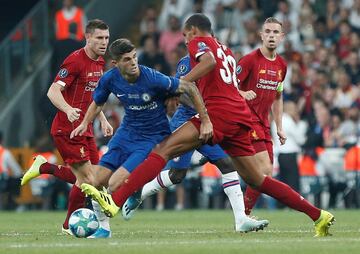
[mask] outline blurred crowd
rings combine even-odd
[[[138,47],[139,63],[156,69],[168,75],[175,75],[177,62],[188,53],[181,29],[183,23],[191,13],[202,12],[211,19],[215,36],[230,47],[238,60],[244,55],[258,48],[261,44],[259,33],[260,26],[267,17],[273,16],[282,22],[286,38],[278,50],[288,63],[287,75],[284,84],[284,128],[288,135],[288,145],[281,148],[274,137],[275,151],[278,159],[274,166],[279,169],[274,177],[278,177],[305,195],[313,197],[313,201],[321,206],[340,207],[360,207],[360,147],[360,95],[360,0],[174,0],[163,1],[148,1],[153,4],[144,4],[138,15],[138,34],[133,36]],[[207,176],[203,174],[203,166],[199,166],[200,156],[196,155],[194,159],[194,170],[176,192],[169,189],[170,199],[161,194],[157,199],[144,203],[145,207],[156,207],[160,210],[167,208],[222,207],[226,206],[218,174]],[[86,18],[80,7],[75,6],[72,0],[64,0],[62,9],[55,13],[53,21],[56,25],[54,51],[54,73],[67,54],[83,43],[83,25]],[[105,113],[115,128],[120,125],[124,110],[114,96],[106,105]],[[284,159],[287,152],[294,152],[298,154],[297,171],[287,175],[283,169],[292,164]],[[99,125],[95,123],[95,127],[100,153],[106,151],[107,138],[102,137]],[[61,22],[65,25],[68,32],[65,37]],[[268,207],[275,207],[270,201],[263,204]]]

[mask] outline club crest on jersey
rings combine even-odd
[[[199,51],[204,51],[204,50],[209,48],[207,46],[204,42],[200,42],[197,44],[198,46]]]
[[[178,69],[178,73],[181,74],[182,74],[186,73],[187,69],[187,66],[184,64],[180,64],[182,65],[179,65]]]
[[[142,99],[146,102],[150,101],[151,100],[151,96],[147,93],[143,93],[145,94],[142,94]]]
[[[260,139],[259,138],[259,136],[258,136],[256,131],[254,129],[251,133],[252,138],[256,140]]]
[[[242,70],[242,68],[239,64],[236,69],[236,74],[240,74]]]
[[[280,80],[281,82],[282,78],[282,70],[278,70],[277,74],[278,76],[278,80]]]
[[[65,68],[61,69],[58,73],[58,75],[60,78],[64,78],[67,77],[68,73],[68,70]]]
[[[85,156],[85,148],[82,146],[80,149],[80,154],[81,158],[84,158]]]

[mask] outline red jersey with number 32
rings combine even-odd
[[[287,70],[286,62],[278,54],[274,60],[270,60],[264,57],[259,48],[240,59],[238,63],[237,72],[238,81],[239,81],[240,90],[246,91],[253,90],[257,95],[255,99],[246,101],[248,104],[252,112],[253,121],[258,122],[269,129],[269,115],[271,107],[276,98],[277,94],[282,92],[282,83],[285,77]]]
[[[191,67],[194,68],[199,62],[199,57],[206,53],[212,53],[216,61],[216,66],[208,73],[197,81],[197,85],[203,98],[208,111],[216,112],[223,116],[224,121],[239,122],[246,124],[250,124],[250,111],[243,97],[240,96],[237,86],[236,67],[236,61],[230,49],[220,43],[214,37],[196,37],[188,43],[188,51],[189,51]]]
[[[72,123],[68,120],[67,116],[63,111],[58,111],[53,121],[51,131],[51,135],[70,135],[71,131],[75,129],[81,122],[88,108],[92,101],[92,95],[97,85],[98,80],[102,76],[105,63],[104,59],[100,56],[97,61],[90,58],[86,55],[84,48],[72,52],[64,61],[54,81],[61,85],[65,88],[62,92],[65,101],[74,108],[78,108],[81,109],[80,118],[76,121]],[[93,136],[93,127],[90,123],[87,130],[82,136]]]

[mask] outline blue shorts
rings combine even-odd
[[[167,135],[158,135],[145,137],[137,134],[131,131],[120,128],[111,139],[108,145],[109,150],[103,155],[99,163],[99,165],[107,168],[114,172],[119,168],[123,167],[130,173],[141,163],[146,159],[156,144],[160,143]]]
[[[207,158],[211,162],[228,157],[228,156],[222,149],[219,145],[212,146],[208,145],[204,145],[196,150]],[[179,157],[175,158],[168,163],[167,168],[171,168],[176,170],[180,170],[189,169],[191,162],[191,158],[195,150],[187,152]],[[170,127],[171,131],[174,131],[188,120],[191,116],[183,112],[177,111],[174,115],[170,122]]]

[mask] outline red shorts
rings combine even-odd
[[[251,127],[245,124],[232,122],[226,122],[225,119],[221,119],[221,116],[213,115],[209,112],[209,114],[213,127],[214,134],[212,140],[208,143],[211,145],[219,144],[224,151],[229,155],[234,157],[239,156],[251,156],[255,154],[255,151],[251,143],[250,137],[250,133]],[[197,116],[193,116],[190,120],[195,127],[200,131],[201,121]]]
[[[89,161],[94,165],[98,164],[99,160],[99,157],[94,137],[77,136],[72,139],[67,135],[53,135],[53,139],[58,150],[63,159],[67,164],[71,164],[80,162]]]
[[[250,132],[250,136],[252,144],[256,152],[257,153],[265,151],[267,151],[269,155],[271,162],[273,162],[273,146],[272,139],[270,131],[270,129],[265,127],[261,124],[257,122],[253,122],[253,128]]]

